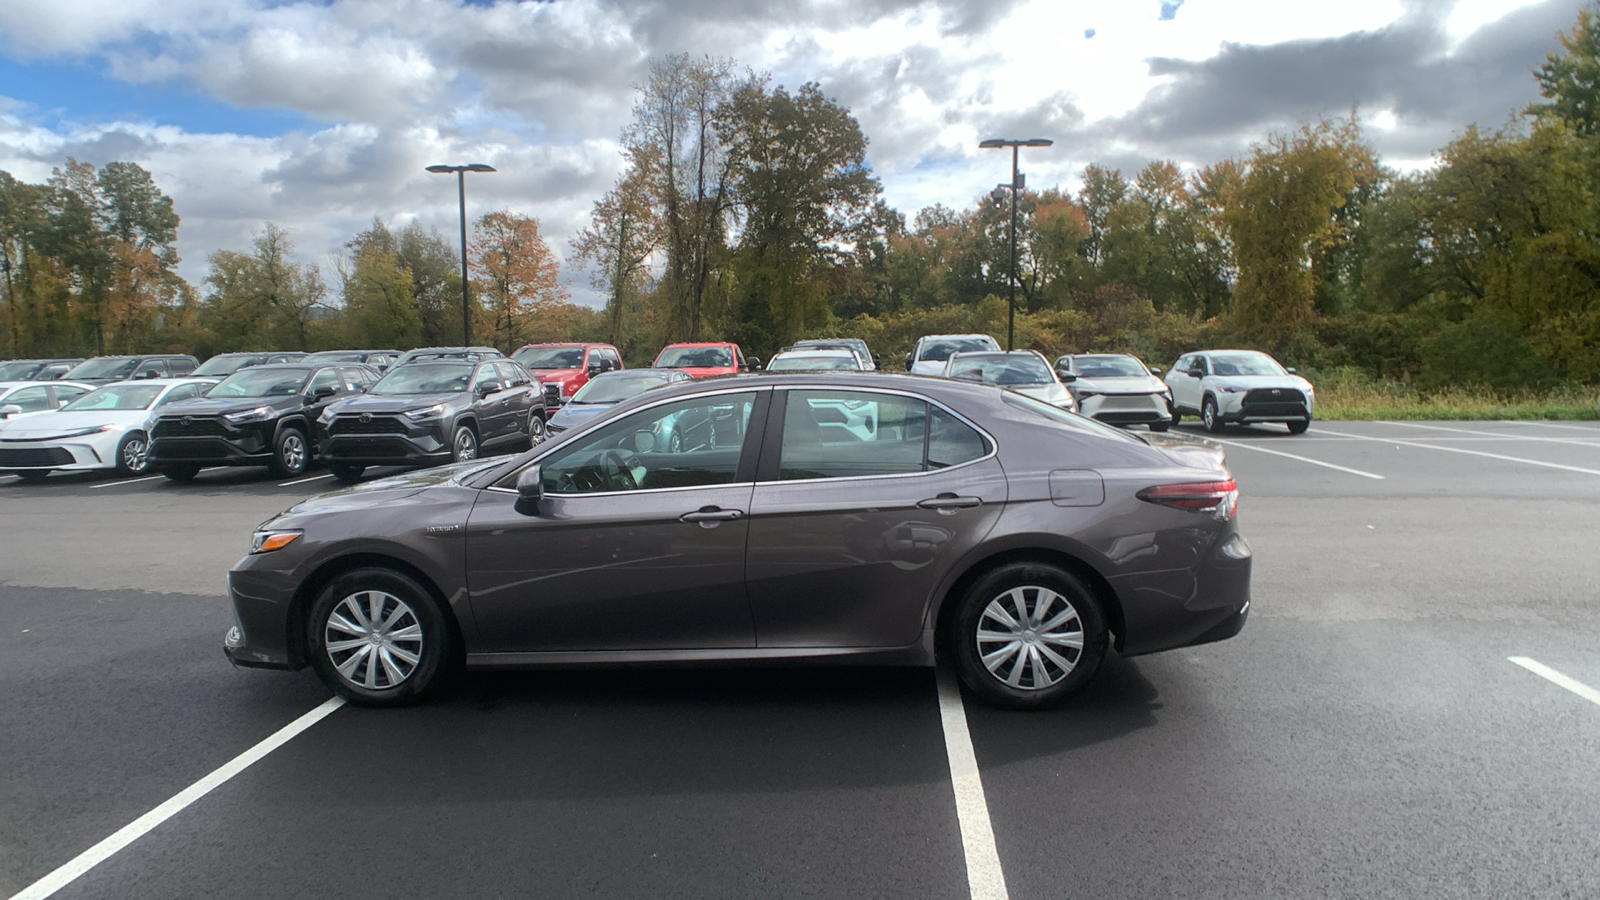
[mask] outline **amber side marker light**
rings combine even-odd
[[[301,536],[301,532],[259,532],[255,534],[250,552],[254,554],[274,551],[282,548],[290,544]]]

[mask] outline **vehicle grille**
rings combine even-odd
[[[361,459],[372,458],[406,458],[408,451],[405,443],[386,438],[356,438],[330,445],[324,457],[330,459],[353,458]]]
[[[221,436],[227,434],[227,428],[221,420],[213,417],[160,417],[151,437],[172,437]]]
[[[20,468],[71,465],[74,461],[72,454],[63,448],[52,447],[47,448],[13,449],[0,449],[0,468]]]
[[[1283,416],[1306,415],[1306,402],[1304,394],[1300,390],[1289,388],[1264,388],[1248,391],[1242,401],[1241,412],[1242,416]]]
[[[404,422],[392,417],[371,417],[365,422],[358,416],[338,416],[330,425],[327,432],[332,435],[406,434],[408,430]]]
[[[548,383],[544,385],[545,404],[547,408],[552,408],[560,405],[561,391],[561,385],[558,383]]]
[[[228,454],[227,448],[216,441],[205,440],[201,441],[175,440],[164,438],[157,455],[162,458],[189,459],[209,459],[226,458]]]

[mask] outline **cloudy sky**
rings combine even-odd
[[[675,51],[729,57],[791,88],[811,79],[855,113],[870,140],[869,157],[890,203],[908,214],[935,202],[962,207],[1010,176],[1007,154],[976,149],[982,137],[1049,137],[1055,147],[1024,152],[1030,187],[1074,187],[1086,162],[1133,170],[1158,157],[1196,166],[1245,151],[1268,133],[1358,106],[1374,143],[1391,166],[1416,168],[1469,122],[1496,127],[1537,94],[1530,72],[1574,20],[1581,0],[818,0],[551,0],[544,2],[424,0],[7,0],[0,21],[0,167],[25,181],[41,182],[70,156],[94,164],[127,159],[146,167],[178,206],[183,275],[199,283],[210,251],[244,247],[265,220],[288,228],[303,260],[328,266],[345,240],[377,216],[397,226],[414,220],[455,233],[455,180],[422,171],[430,163],[486,162],[499,173],[468,177],[469,216],[500,208],[537,216],[559,253],[619,172],[618,136],[650,60]],[[577,299],[593,300],[584,272],[568,272]]]

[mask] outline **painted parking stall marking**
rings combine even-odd
[[[1356,438],[1362,440],[1393,445],[1435,450],[1494,459],[1515,463],[1592,475],[1600,476],[1600,469],[1581,467],[1469,449],[1395,438],[1385,438],[1351,434],[1343,432],[1325,432],[1333,435]]]
[[[91,485],[89,489],[99,489],[109,487],[120,486],[163,479],[165,475],[156,475],[137,478],[112,481],[99,484]]]
[[[1525,669],[1595,704],[1600,706],[1600,691],[1593,688],[1554,669],[1528,657],[1516,656],[1508,657],[1508,661]]]
[[[44,900],[161,825],[169,819],[286,743],[344,705],[345,701],[339,697],[332,697],[192,784],[179,793],[96,844],[13,896],[10,900]]]
[[[1487,436],[1493,440],[1512,442],[1519,441],[1555,443],[1582,446],[1600,446],[1600,442],[1575,438],[1495,432],[1473,429],[1424,424],[1420,423],[1395,421],[1381,421],[1379,424],[1449,433],[1450,434]],[[1435,437],[1430,439],[1443,439]]]
[[[1220,439],[1208,435],[1207,440],[1233,447],[1239,447],[1268,454],[1284,457],[1350,474],[1375,480],[1386,480],[1383,475],[1343,466],[1291,453],[1265,448],[1254,444]]]
[[[938,666],[936,674],[939,705],[968,877],[970,897],[974,900],[1008,900],[1008,893],[999,860],[980,772],[976,760],[960,690],[953,672],[944,666]]]
[[[294,486],[333,477],[331,473],[324,474],[295,480],[277,484],[280,487]]]

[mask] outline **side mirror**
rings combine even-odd
[[[1152,366],[1148,368],[1150,372],[1153,376],[1159,377],[1163,374],[1163,370],[1160,366]]]
[[[64,408],[69,404],[69,400],[64,399],[57,402],[57,408]]]
[[[1068,384],[1076,382],[1080,376],[1069,372],[1058,372],[1058,377],[1063,384]]]
[[[475,388],[474,392],[477,397],[481,399],[498,392],[503,388],[497,383],[492,382],[487,384],[479,385]]]
[[[8,404],[0,407],[0,418],[6,418],[24,412],[20,406],[13,404]]]
[[[909,370],[912,365],[912,353],[909,352],[905,354],[904,361],[905,367]]]
[[[593,363],[586,367],[586,373],[591,377],[598,375],[607,370],[607,366],[603,363]]]
[[[746,367],[747,371],[760,371],[762,367],[762,360],[757,357],[751,356],[747,358]]]
[[[336,387],[329,385],[325,385],[315,389],[312,393],[310,399],[313,403],[321,401],[335,396],[339,391]]]
[[[543,496],[541,465],[535,464],[524,469],[517,478],[516,489],[518,497],[515,508],[519,513],[532,516],[538,514],[538,505]]]
[[[1298,374],[1296,368],[1292,367],[1286,367],[1286,372],[1290,374]]]
[[[156,378],[160,374],[153,370],[144,370],[137,373],[133,376],[134,380],[144,380]]]
[[[645,453],[652,452],[655,448],[655,436],[654,432],[647,430],[639,430],[634,433],[633,442],[634,448],[636,452]]]

